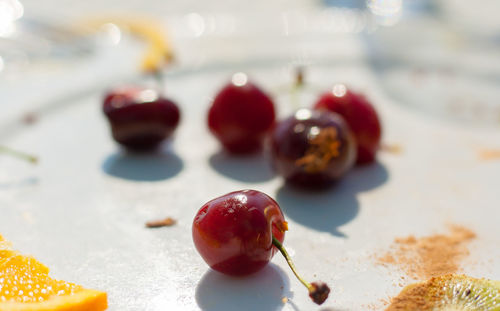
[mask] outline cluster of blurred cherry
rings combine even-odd
[[[288,182],[301,187],[314,188],[329,186],[339,179],[355,165],[369,164],[375,160],[381,137],[381,125],[376,111],[372,105],[363,95],[352,91],[342,84],[337,84],[319,97],[312,107],[299,109],[292,115],[281,121],[276,120],[275,104],[270,96],[258,86],[249,80],[245,73],[235,73],[228,84],[218,92],[208,112],[207,122],[210,130],[230,154],[238,155],[255,153],[264,149],[269,152],[273,167]],[[104,100],[103,110],[109,121],[113,138],[127,149],[137,151],[146,151],[155,149],[164,140],[170,137],[180,122],[180,111],[178,106],[154,89],[128,86],[114,89],[108,93]]]

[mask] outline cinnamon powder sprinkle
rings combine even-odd
[[[428,282],[407,287],[396,297],[392,298],[391,303],[384,311],[391,311],[418,310],[431,310],[435,307],[436,301],[440,301],[441,295],[433,294],[428,294],[433,291],[436,285],[435,286],[436,279],[434,278]]]
[[[170,217],[167,217],[167,218],[159,220],[150,221],[146,223],[146,227],[149,228],[156,228],[175,225],[177,221],[174,219]]]
[[[481,160],[487,161],[488,160],[496,160],[500,159],[500,149],[483,149],[485,150],[480,150],[478,154],[478,158]]]
[[[443,301],[451,302],[454,300],[452,296],[461,289],[461,282],[464,286],[471,281],[464,275],[447,274],[439,277],[434,277],[427,281],[409,285],[402,290],[399,295],[391,299],[391,303],[384,311],[405,311],[410,310],[427,311],[439,309],[440,310],[459,310],[454,308],[447,309],[442,307]],[[462,310],[478,310],[475,308],[470,306],[468,308],[464,305]],[[470,289],[463,294],[467,296],[471,293]],[[483,304],[482,307],[477,306],[482,310],[486,310],[486,308]]]
[[[377,263],[384,265],[395,265],[399,266],[411,277],[415,279],[427,279],[433,277],[456,272],[459,270],[459,264],[462,259],[469,254],[467,247],[467,243],[476,237],[475,233],[464,227],[456,225],[449,226],[449,234],[440,234],[419,238],[413,236],[409,236],[405,238],[396,238],[391,250],[382,256],[377,258]]]

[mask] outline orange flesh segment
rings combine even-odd
[[[53,279],[48,275],[49,269],[34,258],[29,256],[24,256],[10,249],[10,245],[0,236],[0,310],[5,311],[43,311],[47,310],[64,311],[68,310],[81,311],[99,311],[107,309],[107,297],[106,293],[94,290],[85,289],[81,286],[67,282]]]

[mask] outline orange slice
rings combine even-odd
[[[52,279],[48,274],[49,270],[46,266],[39,262],[34,258],[29,256],[25,256],[11,249],[10,245],[0,234],[0,311],[89,311],[99,311],[107,309],[107,297],[106,293],[95,290],[86,289],[79,285],[59,280]]]
[[[11,246],[9,242],[3,239],[3,238],[0,234],[0,251],[5,250],[10,250],[11,248]]]

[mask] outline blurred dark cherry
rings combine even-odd
[[[333,87],[331,91],[326,92],[320,96],[314,107],[316,109],[323,109],[340,114],[345,119],[352,131],[356,139],[358,147],[357,156],[357,163],[360,164],[375,162],[376,154],[379,148],[381,137],[381,126],[378,115],[372,104],[362,95],[349,90],[342,84],[338,84]]]
[[[103,110],[109,122],[114,140],[129,149],[142,151],[156,148],[162,141],[171,136],[179,124],[180,118],[180,111],[176,104],[170,100],[161,96],[157,91],[153,89],[131,86],[115,88],[107,94],[104,100],[103,106]]]
[[[221,89],[215,98],[209,110],[208,117],[208,127],[221,143],[228,152],[235,154],[247,154],[259,151],[262,147],[264,139],[272,127],[275,121],[275,111],[273,102],[270,97],[257,86],[249,81],[246,75],[242,73],[238,73],[232,76],[232,81]]]
[[[271,152],[273,165],[277,172],[289,182],[296,185],[309,188],[320,188],[330,185],[344,175],[354,164],[356,157],[356,142],[347,124],[340,115],[331,112],[307,109],[300,109],[293,115],[277,124],[271,136]]]

